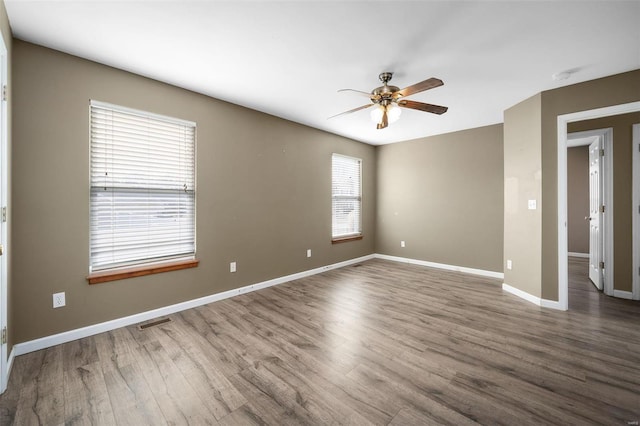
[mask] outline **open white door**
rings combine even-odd
[[[588,218],[590,224],[589,231],[589,278],[599,290],[603,290],[603,272],[601,267],[603,242],[601,230],[602,214],[602,168],[601,155],[603,148],[602,138],[597,138],[597,140],[589,145],[589,200],[590,210]]]

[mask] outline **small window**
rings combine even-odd
[[[195,123],[175,119],[113,105],[92,101],[90,107],[91,137],[90,254],[90,273],[117,268],[143,265],[162,261],[195,259]]]
[[[336,241],[353,239],[361,236],[361,203],[362,199],[361,194],[361,159],[346,156],[333,153],[332,158],[332,239]]]

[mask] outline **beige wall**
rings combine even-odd
[[[633,71],[543,92],[505,111],[505,244],[504,248],[505,260],[515,256],[530,258],[530,263],[523,272],[514,260],[513,271],[505,270],[505,282],[532,295],[554,301],[558,301],[558,276],[557,179],[557,116],[565,114],[632,102],[640,101],[640,70]],[[515,208],[520,212],[524,198],[514,196],[528,191],[527,197],[537,197],[539,212],[510,214],[508,209]],[[513,172],[520,177],[510,184],[507,180]],[[541,159],[541,173],[535,173],[537,164]],[[536,218],[541,212],[541,228]],[[518,205],[510,204],[518,198]],[[517,141],[525,137],[528,141]]]
[[[533,295],[557,301],[556,117],[560,114],[640,100],[640,70],[541,93],[505,111],[505,123],[376,148],[95,63],[16,40],[13,44],[13,102],[12,203],[11,294],[10,341],[20,342],[164,306],[371,253],[381,253],[505,273],[505,282]],[[198,122],[197,216],[198,268],[90,286],[85,281],[88,270],[89,169],[88,100],[95,99]],[[330,244],[330,161],[332,151],[363,158],[364,240],[334,245]],[[51,294],[60,291],[67,292],[67,307],[51,309]],[[238,273],[228,273],[229,261],[238,261]],[[527,210],[528,199],[537,199],[538,210]],[[7,17],[0,12],[3,34],[8,31]],[[502,267],[507,258],[513,260],[513,271]],[[313,258],[305,258],[306,248],[313,249]],[[400,240],[408,245],[400,249]]]
[[[632,125],[640,122],[640,112],[572,123],[568,124],[568,131],[574,132],[607,128],[613,128],[613,165],[614,204],[613,208],[614,218],[614,289],[631,292],[633,267],[632,262],[632,158],[631,154],[632,140]]]
[[[373,253],[375,238],[376,168],[374,147],[290,122],[138,76],[21,41],[14,40],[14,75],[13,228],[13,290],[12,294],[14,341],[20,342],[140,312]],[[89,124],[88,107],[90,98],[197,122],[197,256],[201,262],[197,268],[95,285],[87,285],[89,230]],[[331,245],[331,155],[334,151],[363,159],[363,240]],[[66,291],[67,307],[52,310],[52,292]],[[229,261],[237,261],[238,273],[229,274]],[[313,257],[306,259],[306,249],[312,249]]]
[[[558,238],[557,221],[557,119],[559,115],[588,110],[632,102],[640,101],[640,70],[628,72],[548,91],[542,93],[542,210],[542,298],[549,300],[558,300],[558,258],[557,242]]]
[[[7,52],[7,96],[7,150],[9,158],[11,157],[12,147],[12,106],[13,102],[12,89],[12,49],[13,43],[12,34],[6,10],[4,1],[0,1],[0,30]],[[13,295],[13,288],[12,270],[8,267],[7,276],[7,333],[8,335],[7,344],[8,354],[12,349],[15,340],[13,326],[13,308],[11,302]],[[8,266],[12,255],[11,223],[12,223],[11,182],[9,181],[7,197],[8,203],[7,208],[8,212],[7,231],[7,246],[5,249],[5,255],[7,259]],[[11,170],[11,162],[7,161],[8,168],[7,172],[10,177]]]
[[[588,146],[581,146],[568,149],[567,156],[567,189],[568,197],[567,201],[568,209],[568,252],[587,254],[589,253],[589,222],[585,220],[585,216],[589,216],[589,151]]]
[[[541,149],[540,142],[541,116],[540,112],[541,96],[538,94],[506,110],[504,114],[504,243],[504,283],[540,298],[541,256],[541,223],[542,218],[540,205],[541,197]],[[537,208],[533,210],[528,208],[528,200],[535,200]],[[507,260],[512,260],[512,270],[506,268]]]
[[[376,247],[377,253],[492,271],[502,272],[502,217],[503,205],[502,182],[503,175],[502,124],[490,126],[382,146],[378,146],[378,190]],[[402,240],[406,242],[406,248],[399,247]]]

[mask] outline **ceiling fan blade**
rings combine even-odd
[[[340,92],[353,92],[360,95],[365,96],[370,98],[373,95],[370,93],[353,89],[341,89],[337,91]]]
[[[407,87],[400,90],[394,93],[394,97],[404,97],[430,89],[441,86],[444,84],[441,79],[434,78],[431,78]]]
[[[330,117],[327,118],[330,119],[331,119],[339,116],[348,114],[359,111],[360,110],[368,108],[374,105],[373,103],[365,105],[340,113]]]
[[[387,127],[388,125],[388,117],[386,109],[384,109],[383,112],[382,119],[381,117],[381,122],[377,124],[377,129],[383,129]]]
[[[448,109],[448,107],[430,104],[409,100],[400,100],[396,103],[400,106],[406,108],[414,109],[426,112],[437,114],[441,114],[445,113]]]

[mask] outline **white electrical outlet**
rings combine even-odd
[[[512,260],[507,260],[506,263],[507,269],[510,270],[512,269]]]
[[[311,249],[307,249],[307,258],[310,258],[311,256]]]
[[[65,307],[66,303],[65,292],[59,292],[61,293],[57,293],[53,294],[53,308]]]
[[[230,272],[233,273],[237,271],[237,267],[236,262],[231,262],[230,265]]]
[[[531,200],[528,200],[528,209],[531,210],[535,210],[537,207],[537,203],[535,199]]]
[[[405,241],[401,241],[400,244],[400,246],[404,248],[405,246]]]

